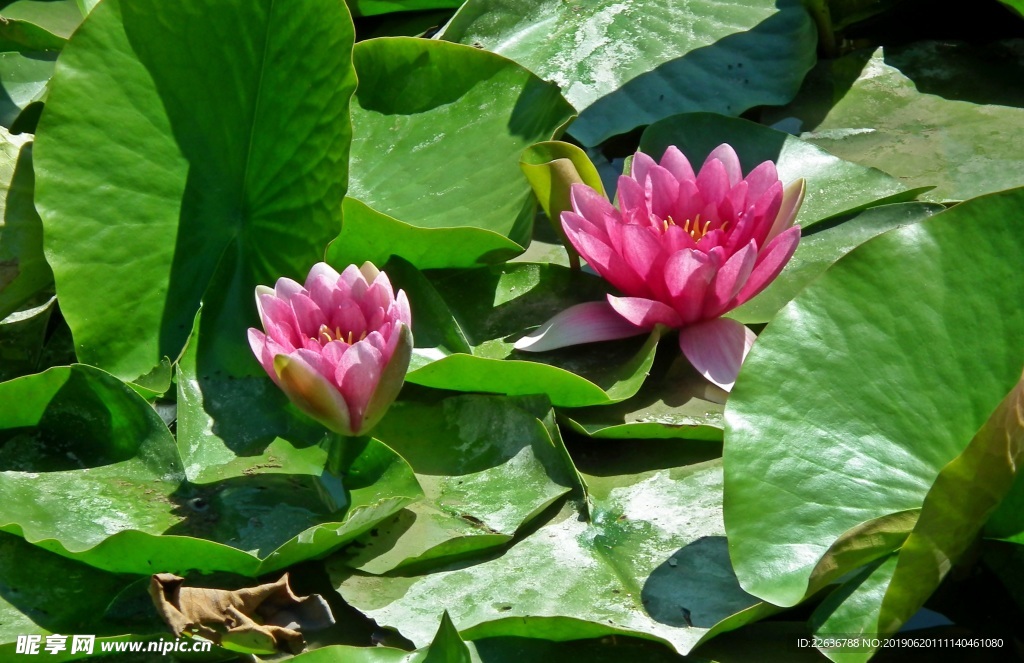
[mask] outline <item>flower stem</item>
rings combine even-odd
[[[348,473],[353,462],[364,450],[372,438],[368,436],[347,436],[330,432],[320,444],[327,452],[326,470],[335,475],[344,478]]]

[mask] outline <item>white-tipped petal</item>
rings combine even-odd
[[[630,323],[613,310],[607,302],[599,301],[580,304],[569,308],[559,313],[535,330],[517,341],[514,347],[518,350],[539,352],[586,343],[625,338],[642,334],[646,330]]]
[[[314,280],[319,277],[324,277],[331,285],[336,284],[340,277],[340,273],[327,263],[321,262],[314,265],[311,269],[306,279],[305,284],[307,289]]]
[[[743,324],[729,318],[717,318],[685,327],[680,330],[679,339],[680,349],[697,371],[707,379],[726,391],[731,391],[743,362],[756,338],[755,334]]]
[[[368,283],[373,283],[381,272],[379,270],[373,263],[366,261],[363,265],[359,267],[359,270]]]
[[[784,188],[782,202],[778,213],[772,227],[763,243],[764,246],[774,238],[793,225],[804,198],[805,192],[805,182],[802,178],[793,182]]]
[[[304,286],[295,281],[287,277],[283,277],[278,279],[275,285],[274,292],[276,296],[287,301],[296,294],[305,292]]]
[[[725,142],[714,149],[705,160],[704,167],[712,160],[719,160],[724,167],[731,188],[735,186],[743,179],[741,164],[737,155],[733,147]]]
[[[274,357],[273,365],[281,388],[298,408],[331,430],[346,435],[352,435],[349,407],[336,387],[322,374],[296,354],[282,355]]]

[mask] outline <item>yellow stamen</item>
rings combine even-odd
[[[350,346],[356,341],[360,341],[365,339],[367,335],[367,331],[362,331],[357,339],[354,339],[354,331],[343,332],[340,327],[335,327],[332,331],[326,324],[322,324],[317,339],[324,338],[323,345],[337,340],[345,342]]]

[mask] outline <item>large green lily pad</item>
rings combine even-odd
[[[1024,301],[1024,285],[1018,276],[1024,248],[1018,217],[1024,201],[1024,188],[973,199],[926,220],[878,236],[848,254],[784,308],[760,336],[742,370],[726,411],[725,462],[726,526],[738,577],[747,590],[778,605],[793,605],[822,584],[900,547],[918,524],[902,515],[929,508],[927,499],[946,465],[962,452],[1020,376],[1024,360],[1024,311],[1006,303]],[[950,517],[984,518],[967,500],[952,500]],[[921,579],[906,581],[917,592]]]
[[[1022,157],[1024,151],[1024,94],[1019,83],[1024,73],[1024,41],[1014,40],[981,46],[944,42],[925,42],[852,54],[820,65],[808,77],[803,89],[793,104],[767,113],[765,121],[784,121],[788,128],[803,131],[801,137],[843,158],[890,172],[910,187],[937,186],[926,198],[937,201],[961,200],[1024,184]]]
[[[586,145],[596,145],[609,137],[681,112],[705,110],[734,116],[755,105],[786,103],[796,93],[803,76],[815,61],[814,26],[800,2],[760,0],[739,5],[721,0],[694,0],[684,3],[661,0],[574,2],[550,2],[546,0],[468,0],[439,35],[442,39],[477,45],[510,58],[560,86],[569,102],[582,114],[569,131]]]
[[[346,205],[346,224],[327,256],[332,263],[348,264],[371,260],[381,264],[395,253],[422,268],[470,265],[509,258],[516,246],[528,244],[532,226],[534,202],[529,184],[518,168],[519,157],[530,144],[555,137],[574,113],[556,88],[515,63],[479,49],[446,42],[412,38],[379,38],[358,43],[353,56],[360,83],[352,108],[353,136],[349,195],[364,205]]]
[[[108,0],[96,6],[62,51],[36,140],[37,206],[43,219],[47,257],[54,270],[62,311],[74,334],[79,358],[131,381],[150,372],[165,357],[178,358],[205,292],[249,298],[254,286],[284,276],[301,277],[323,254],[324,247],[340,228],[350,136],[348,102],[356,84],[350,56],[354,36],[351,20],[342,0],[311,0],[298,12],[293,5],[269,0],[182,0],[178,2]],[[223,338],[244,338],[245,327],[256,318],[250,298],[243,307],[214,306],[212,296],[206,304]],[[315,47],[295,49],[299,42]]]

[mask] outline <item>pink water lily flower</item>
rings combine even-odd
[[[619,210],[594,189],[575,183],[571,190],[572,211],[562,212],[561,223],[570,242],[590,266],[624,295],[607,295],[607,301],[585,303],[567,309],[515,344],[519,350],[543,351],[580,343],[623,338],[648,331],[659,325],[679,329],[679,347],[696,369],[712,382],[727,390],[731,389],[741,364],[756,337],[746,326],[721,316],[755,296],[777,277],[796,249],[801,229],[793,224],[805,190],[801,179],[784,188],[771,160],[758,165],[744,179],[737,154],[727,143],[712,151],[697,174],[679,149],[669,146],[659,164],[640,151],[633,158],[631,175],[618,178]]]
[[[249,343],[264,369],[297,407],[334,432],[349,436],[362,435],[374,426],[397,396],[405,377],[412,351],[411,316],[408,300],[403,290],[395,295],[387,275],[368,262],[359,267],[350,264],[341,274],[325,263],[318,263],[310,271],[303,286],[289,278],[279,278],[274,289],[259,285],[256,290],[256,300],[265,333],[251,327],[248,332]]]

